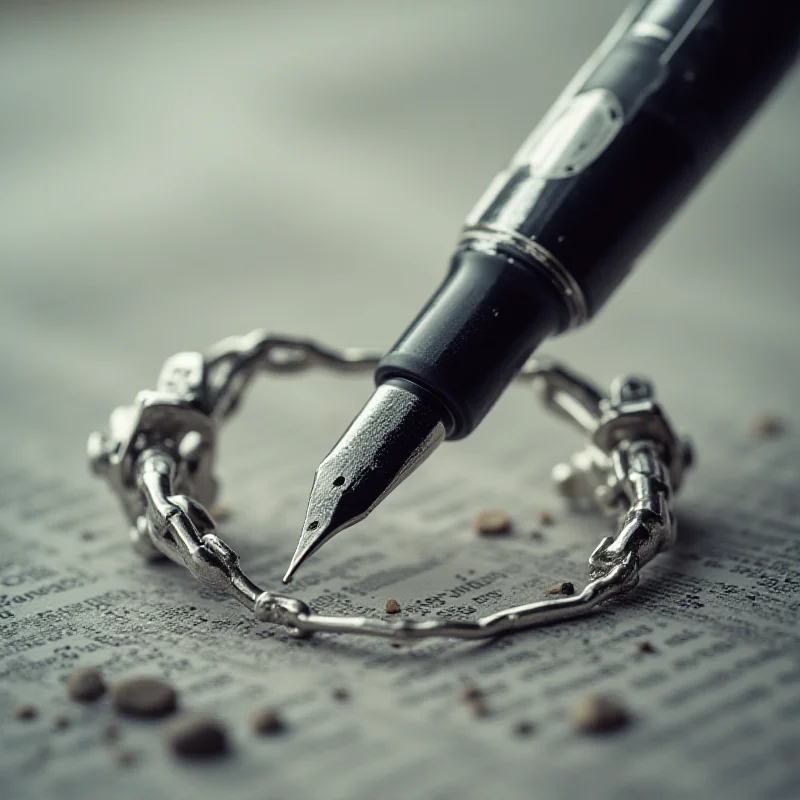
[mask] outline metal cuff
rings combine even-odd
[[[677,527],[670,502],[693,458],[690,442],[677,436],[660,406],[654,402],[651,383],[635,376],[615,379],[607,395],[561,364],[537,358],[527,361],[517,379],[539,386],[544,406],[588,434],[586,447],[552,470],[558,489],[567,498],[619,518],[617,536],[604,538],[589,558],[589,582],[577,595],[535,601],[470,621],[393,619],[317,614],[302,600],[263,590],[242,573],[236,553],[215,533],[215,524],[206,508],[214,501],[218,487],[212,471],[218,425],[235,410],[252,377],[258,372],[293,373],[319,366],[338,372],[373,371],[381,354],[361,349],[332,350],[309,340],[281,337],[257,331],[244,336],[226,338],[205,355],[195,352],[179,353],[165,361],[156,390],[139,392],[133,405],[114,409],[107,432],[89,436],[88,460],[94,473],[106,480],[120,502],[128,521],[134,549],[147,558],[165,556],[187,568],[204,586],[229,593],[264,622],[284,626],[296,637],[318,632],[362,634],[404,641],[436,636],[479,639],[576,618],[637,584],[641,567],[674,542]]]

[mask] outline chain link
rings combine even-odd
[[[260,371],[284,374],[301,372],[316,367],[339,372],[373,371],[381,354],[363,349],[330,349],[310,340],[276,336],[256,330],[248,335],[223,339],[206,354],[181,352],[164,362],[156,391],[139,392],[134,405],[114,409],[107,432],[91,434],[87,448],[92,471],[106,480],[120,501],[128,521],[134,548],[147,558],[165,556],[184,566],[204,586],[226,592],[251,610],[260,621],[284,626],[296,637],[318,632],[360,634],[406,641],[435,636],[478,639],[576,618],[637,584],[641,567],[675,542],[676,524],[670,502],[693,458],[689,441],[677,437],[661,408],[655,403],[651,384],[637,377],[615,379],[607,395],[561,364],[538,358],[527,361],[517,379],[538,386],[544,406],[590,436],[586,447],[552,470],[559,493],[575,504],[593,507],[618,519],[618,535],[604,538],[589,558],[589,583],[575,596],[536,601],[473,620],[456,621],[440,619],[411,620],[315,614],[302,600],[262,590],[241,571],[237,554],[219,537],[207,508],[216,499],[217,483],[212,472],[217,428],[238,406],[251,378]]]

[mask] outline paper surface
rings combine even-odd
[[[0,797],[382,798],[794,798],[800,793],[800,635],[800,547],[797,268],[797,143],[800,83],[793,79],[595,322],[546,349],[603,382],[624,370],[649,374],[676,425],[693,436],[700,459],[678,502],[679,544],[648,567],[636,592],[581,621],[478,645],[435,640],[408,647],[332,635],[296,642],[170,564],[146,565],[129,548],[124,521],[106,487],[88,475],[84,453],[88,432],[104,427],[111,409],[153,385],[166,356],[258,327],[315,336],[329,343],[389,346],[441,277],[462,217],[612,22],[622,4],[572,0],[568,3],[319,4],[102,6],[92,3],[4,9],[0,29],[0,413]],[[393,597],[408,615],[481,615],[542,596],[546,587],[566,579],[582,585],[589,552],[608,531],[604,520],[564,510],[547,482],[550,467],[582,444],[522,388],[512,386],[478,431],[465,442],[445,446],[365,522],[334,539],[301,570],[291,591],[320,609],[379,614]],[[256,381],[238,417],[224,430],[218,471],[231,517],[219,528],[257,584],[276,590],[296,542],[314,469],[371,391],[369,378],[317,375]],[[230,729],[233,754],[220,762],[185,765],[167,753],[161,724],[120,721],[120,742],[103,744],[102,728],[116,718],[107,699],[85,708],[68,700],[62,681],[77,666],[99,666],[109,681],[140,674],[160,675],[177,686],[182,710],[215,713]],[[634,717],[627,730],[602,739],[575,734],[568,714],[577,701],[595,690],[619,696]],[[469,527],[473,513],[488,506],[506,509],[516,524],[511,536],[481,540]],[[248,717],[258,707],[278,707],[290,729],[268,740],[252,734]],[[788,431],[775,439],[753,437],[747,424],[764,410],[781,415]],[[490,716],[476,719],[459,695],[464,682],[484,689]],[[17,721],[14,709],[34,704],[38,718]],[[522,719],[536,726],[528,738],[514,734]],[[136,764],[119,766],[119,751],[136,753]],[[536,523],[542,509],[554,515],[552,527]],[[54,730],[60,713],[69,715],[69,728]]]

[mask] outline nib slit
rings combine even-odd
[[[317,469],[311,491],[304,528],[283,582],[288,583],[300,565],[336,534],[365,518],[377,504],[416,468],[445,437],[445,430],[438,409],[408,390],[383,384],[376,391],[361,413]]]

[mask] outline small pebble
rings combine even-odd
[[[93,702],[100,698],[106,691],[106,686],[98,669],[87,667],[76,669],[66,678],[66,687],[68,695],[73,699],[82,702]]]
[[[69,727],[70,723],[70,718],[65,714],[58,714],[54,719],[53,723],[56,730],[63,730]]]
[[[184,714],[169,722],[166,727],[165,733],[167,742],[172,750],[177,756],[185,758],[205,758],[221,756],[228,751],[228,742],[225,730],[221,723],[212,717],[200,714]]]
[[[548,526],[553,524],[554,520],[551,514],[547,511],[542,511],[537,514],[537,523],[543,526]]]
[[[763,438],[767,438],[777,436],[783,433],[786,428],[784,421],[779,416],[766,412],[755,416],[750,423],[750,430],[753,435]]]
[[[385,604],[385,613],[390,615],[400,613],[401,607],[397,600],[393,599],[388,599]]]
[[[346,701],[350,699],[350,695],[347,689],[339,687],[341,688],[336,688],[332,691],[332,695],[333,699],[341,702]]]
[[[36,708],[32,705],[27,704],[17,707],[14,712],[14,715],[16,719],[25,721],[34,719],[38,713]]]
[[[529,736],[533,734],[535,730],[535,726],[534,723],[528,720],[520,720],[514,724],[513,731],[516,736],[523,737]]]
[[[255,732],[262,735],[273,735],[283,732],[286,728],[284,721],[278,712],[272,709],[265,709],[254,714],[251,720],[252,727]]]
[[[138,754],[134,751],[127,749],[123,749],[118,752],[116,756],[117,764],[122,767],[129,767],[134,765],[139,759]]]
[[[473,527],[478,534],[485,535],[496,535],[508,533],[512,527],[511,519],[505,511],[497,509],[488,509],[480,511],[476,514],[473,520]]]
[[[657,652],[656,648],[648,641],[642,641],[637,644],[639,652],[645,653],[652,654]]]
[[[229,508],[222,504],[216,503],[211,506],[209,513],[213,520],[218,523],[228,520],[231,516],[231,512]]]
[[[483,699],[484,695],[483,691],[478,687],[472,684],[467,684],[461,688],[461,696],[464,701],[474,701]]]
[[[556,595],[571,596],[575,594],[575,589],[573,583],[569,582],[563,582],[547,588],[546,588],[544,593],[551,595]]]
[[[112,688],[112,698],[115,709],[123,714],[136,717],[157,718],[166,716],[174,712],[177,707],[177,695],[175,689],[165,682],[154,678],[142,677],[129,679],[115,684]]]
[[[629,721],[628,711],[616,699],[603,695],[589,695],[577,703],[572,712],[572,719],[574,727],[579,731],[585,733],[598,733],[616,730],[625,726]]]

